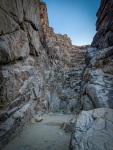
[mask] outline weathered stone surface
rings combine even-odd
[[[90,104],[91,108],[98,108],[102,107],[113,108],[113,100],[112,102],[113,96],[113,89],[112,91],[113,83],[113,57],[113,47],[110,47],[100,50],[93,51],[93,52],[89,50],[87,54],[87,68],[84,73],[82,91],[82,96],[81,100],[83,104],[83,107],[86,111],[87,109],[85,103],[85,95],[89,97],[91,104],[92,102],[91,106]]]
[[[41,74],[39,70],[39,65],[36,69],[36,62],[40,61],[41,57],[37,60],[40,51],[40,46],[41,46],[40,42],[39,29],[40,24],[39,5],[39,1],[35,0],[31,1],[25,0],[26,1],[18,0],[0,0],[0,16],[1,20],[0,29],[0,149],[10,141],[18,132],[29,119],[34,116],[38,108],[39,103],[41,103],[42,92],[41,88],[42,86],[41,82],[45,82],[37,75]]]
[[[86,149],[92,150],[90,149],[97,150],[112,150],[113,146],[113,110],[111,109],[99,108],[101,109],[96,109],[88,111],[82,111],[79,115],[75,124],[75,131],[72,135],[70,143],[70,150],[88,150]]]
[[[5,14],[12,19],[11,22],[12,20],[11,25],[11,27],[13,27],[13,23],[14,21],[18,23],[19,23],[20,27],[22,22],[23,24],[23,21],[28,21],[32,25],[34,29],[38,30],[39,28],[40,23],[39,22],[39,0],[32,0],[34,1],[27,0],[21,1],[23,0],[8,0],[10,1],[5,0],[1,0],[0,3],[0,7]],[[7,25],[9,24],[4,23],[3,25]],[[5,32],[8,33],[6,32],[8,27],[4,29],[6,30]],[[9,28],[10,33],[11,31],[11,29]],[[3,21],[5,21],[4,19],[3,17]],[[8,19],[5,20],[8,21]]]
[[[39,18],[40,20],[40,16],[39,13],[40,15],[39,4],[39,0],[35,0],[31,1],[32,0],[24,0],[23,3],[24,18],[24,20],[25,20],[31,23],[32,27],[36,30],[38,30],[40,25]]]
[[[79,92],[81,83],[82,73],[84,70],[85,65],[85,60],[84,55],[85,57],[86,49],[90,46],[80,46],[82,47],[73,46],[70,39],[67,35],[55,34],[53,30],[53,28],[49,27],[48,26],[46,17],[44,15],[45,19],[41,20],[41,24],[42,24],[45,36],[45,41],[47,49],[47,55],[50,62],[51,69],[50,70],[52,71],[46,71],[46,80],[49,86],[48,87],[47,93],[49,93],[48,96],[50,98],[45,98],[48,99],[49,111],[55,112],[70,113],[76,111],[77,106],[78,102]]]
[[[19,31],[16,31],[12,33],[5,35],[0,36],[0,64],[5,63],[6,63],[19,59],[21,59],[28,56],[29,54],[29,45],[28,41],[27,34],[21,30],[17,30]]]
[[[6,14],[8,13],[4,12],[0,7],[0,16],[1,20],[0,25],[0,35],[8,33],[12,33],[13,32],[20,27],[18,25],[9,15]]]
[[[32,77],[33,78],[32,76],[34,76],[34,80],[35,80],[36,74],[33,67],[29,65],[30,66],[22,65],[21,61],[18,61],[16,64],[8,65],[1,66],[0,75],[1,80],[0,89],[1,89],[0,91],[0,95],[1,105],[6,105],[4,104],[8,105],[8,104],[13,102],[13,101],[19,97],[19,94],[24,94],[23,96],[25,96],[24,88],[25,89],[29,87],[27,87],[30,81],[32,80],[33,83]],[[27,90],[26,92],[28,93]]]
[[[41,46],[39,34],[39,32],[38,32],[32,28],[31,24],[27,23],[25,23],[26,29],[27,34],[28,32],[28,38],[30,49],[30,55],[38,56],[39,54],[39,50]]]
[[[106,1],[106,0],[105,1],[101,1],[101,5],[97,13],[98,18],[96,26],[97,26],[97,32],[94,38],[90,48],[88,50],[86,56],[86,64],[87,64],[83,79],[81,90],[81,108],[88,110],[94,108],[98,108],[102,107],[113,108],[113,68],[113,41],[112,39],[113,35],[112,30],[113,26],[112,15],[113,15],[112,11],[113,5],[113,1],[111,0]],[[87,108],[86,103],[86,97],[89,104],[89,105]]]
[[[16,0],[12,0],[6,1],[8,0],[1,0],[0,3],[0,8],[9,16],[14,20],[19,23],[22,23],[23,21],[24,15],[23,11],[23,7],[22,0],[18,0],[14,1]]]
[[[49,26],[48,15],[46,5],[44,2],[41,2],[40,5],[40,17],[42,25],[44,25],[48,27]]]
[[[64,132],[69,132],[73,133],[75,130],[76,124],[77,116],[76,116],[67,122],[63,122],[60,127],[64,130],[66,131]]]
[[[30,117],[31,117],[35,114],[35,110],[34,112],[37,102],[35,101],[31,101],[29,102],[22,107],[18,108],[18,112],[17,110],[12,116],[8,117],[8,119],[3,123],[2,124],[1,126],[0,124],[0,148],[1,148],[7,144],[5,143],[7,143],[12,140],[13,137],[20,131],[21,131],[22,128],[25,123],[26,122],[28,121]]]
[[[98,33],[97,31],[97,33],[94,38],[92,43],[92,47],[96,47],[100,49],[107,48],[105,47],[113,46],[113,20],[111,19],[113,16],[113,1],[111,0],[104,0],[106,1],[101,1],[101,4],[99,9],[97,13],[97,17],[98,17],[96,25]]]

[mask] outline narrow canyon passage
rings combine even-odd
[[[113,18],[113,0],[101,0],[101,3],[97,13],[97,20],[96,27],[97,31],[91,44],[91,45],[76,46],[72,44],[71,40],[65,33],[64,35],[55,33],[53,28],[49,26],[48,14],[47,12],[46,3],[39,0],[0,0],[0,20],[1,18],[0,27],[0,149],[3,150],[113,150]]]

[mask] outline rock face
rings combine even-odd
[[[45,3],[41,3],[40,7],[41,17],[41,21],[42,29],[44,33],[44,40],[42,37],[43,45],[45,44],[45,48],[47,51],[47,55],[49,62],[49,68],[45,70],[47,75],[44,76],[45,77],[46,76],[47,89],[48,90],[44,92],[49,94],[47,95],[46,93],[45,98],[47,99],[48,103],[48,111],[52,112],[56,112],[69,113],[76,111],[77,106],[78,102],[78,95],[80,87],[82,75],[85,65],[85,58],[84,56],[86,52],[87,47],[90,47],[88,46],[89,45],[80,47],[74,46],[73,46],[70,39],[67,35],[55,34],[53,28],[49,27],[47,15],[47,11]],[[82,66],[79,68],[80,64]],[[72,77],[70,80],[70,76]],[[46,90],[45,87],[43,88]],[[75,59],[78,58],[78,60]]]
[[[39,36],[40,21],[39,8],[39,3],[37,0],[33,0],[31,3],[29,0],[21,1],[17,1],[0,0],[0,15],[1,19],[0,28],[0,149],[8,142],[9,142],[12,138],[30,118],[35,114],[39,96],[39,84],[40,80],[39,80],[35,66],[36,59],[32,53],[38,53],[40,45],[41,47]]]
[[[44,29],[45,37],[47,49],[48,49],[48,56],[51,62],[51,71],[48,71],[49,75],[46,82],[49,84],[49,90],[51,98],[50,96],[49,100],[49,111],[55,112],[59,112],[68,113],[73,112],[75,108],[76,109],[78,101],[78,93],[79,91],[82,74],[83,69],[85,66],[84,67],[85,62],[84,59],[79,60],[79,65],[81,64],[81,68],[77,67],[78,65],[78,64],[75,60],[75,62],[72,62],[73,58],[73,50],[76,54],[78,49],[78,51],[80,51],[79,47],[74,50],[73,49],[73,47],[70,40],[67,36],[67,35],[56,34],[54,33],[52,28],[44,26],[43,25]],[[86,46],[81,52],[86,52]],[[78,57],[79,58],[81,56],[76,55],[76,57]],[[84,58],[83,55],[82,58]],[[78,83],[78,87],[77,85]]]
[[[0,15],[1,19],[0,30],[0,149],[14,137],[21,129],[26,122],[34,116],[37,121],[41,121],[43,119],[36,116],[38,112],[46,113],[47,112],[73,113],[77,113],[81,110],[92,110],[88,112],[83,111],[77,118],[77,120],[72,124],[76,124],[73,127],[74,133],[71,139],[70,146],[70,150],[78,149],[83,150],[90,149],[94,149],[98,150],[103,149],[112,149],[113,133],[112,134],[113,126],[113,111],[107,108],[113,108],[113,43],[112,32],[113,24],[112,20],[113,0],[102,0],[101,5],[97,14],[98,18],[97,23],[97,32],[92,43],[90,49],[88,45],[84,46],[73,46],[70,39],[67,35],[55,34],[53,28],[49,27],[49,25],[46,4],[37,0],[0,0]],[[108,107],[93,110],[90,109],[99,108],[102,107]],[[86,56],[86,65],[85,62],[85,54]],[[87,53],[86,55],[86,50],[88,47]]]
[[[111,0],[101,0],[101,5],[98,11],[97,16],[98,16],[97,23],[97,32],[94,38],[90,48],[87,50],[86,57],[86,69],[85,69],[81,85],[81,92],[79,102],[79,107],[83,110],[88,110],[86,111],[82,111],[77,118],[77,119],[73,126],[75,131],[72,135],[70,143],[70,150],[112,150],[113,148],[113,110],[113,55],[113,20],[111,19],[113,14],[112,12],[113,10],[113,1]],[[94,109],[94,108],[98,108],[99,109]]]
[[[48,15],[46,5],[44,2],[41,2],[40,5],[40,17],[41,23],[44,27],[44,25],[47,27],[49,27]]]
[[[112,109],[102,108],[98,108],[100,109],[96,109],[88,111],[82,111],[79,115],[76,121],[75,130],[75,131],[72,135],[70,145],[70,150],[112,150],[113,148],[113,128],[113,111]]]
[[[29,0],[0,0],[0,15],[1,19],[0,28],[0,149],[16,135],[21,129],[24,124],[33,116],[39,111],[41,111],[44,113],[48,111],[50,112],[71,113],[76,111],[78,104],[78,100],[82,76],[83,71],[85,66],[85,61],[84,56],[86,52],[87,46],[79,47],[73,46],[70,39],[67,35],[55,34],[53,28],[49,27],[48,17],[47,13],[46,4],[37,0],[32,0],[32,2]]]
[[[113,42],[112,40],[113,34],[112,30],[113,22],[111,18],[112,14],[113,15],[112,11],[113,7],[113,3],[111,0],[107,1],[106,0],[101,2],[101,5],[99,9],[97,14],[98,18],[97,23],[97,32],[94,38],[90,48],[88,49],[86,57],[86,61],[87,67],[84,74],[81,90],[82,96],[81,95],[81,100],[82,108],[86,110],[90,110],[90,109],[102,107],[113,108]]]
[[[95,47],[99,49],[107,48],[108,47],[113,46],[113,20],[111,19],[113,16],[113,1],[111,0],[101,0],[101,5],[97,13],[97,17],[98,17],[96,25],[97,31],[98,31],[94,38],[93,42],[92,43],[92,47]]]

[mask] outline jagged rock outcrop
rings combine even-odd
[[[82,111],[77,118],[75,125],[75,131],[72,135],[70,145],[70,150],[106,150],[112,150],[113,148],[113,114],[113,110],[111,109],[103,108],[99,108],[97,109],[96,109],[88,111]]]
[[[113,22],[111,18],[112,14],[113,15],[112,11],[113,7],[113,1],[109,0],[110,1],[107,1],[106,0],[101,2],[101,5],[99,9],[97,14],[98,18],[97,23],[97,32],[94,38],[90,48],[88,49],[86,57],[86,61],[87,67],[84,74],[81,90],[82,95],[81,98],[81,104],[83,109],[88,110],[95,108],[105,107],[109,108],[113,108],[113,42],[112,40],[113,34],[112,30]]]

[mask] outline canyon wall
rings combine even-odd
[[[84,46],[73,46],[70,39],[67,35],[55,34],[53,28],[49,26],[46,4],[37,0],[0,0],[0,15],[1,19],[0,28],[0,149],[13,138],[29,120],[32,117],[39,112],[46,113],[50,112],[57,113],[62,113],[66,114],[71,113],[80,113],[77,117],[74,125],[75,131],[72,135],[70,143],[70,150],[79,150],[94,149],[98,150],[103,149],[103,150],[112,149],[113,145],[113,127],[112,122],[113,114],[113,110],[108,108],[113,108],[113,23],[112,19],[113,13],[113,0],[101,0],[101,5],[97,13],[97,32],[90,47],[88,45]],[[90,110],[86,111],[79,112],[82,110]]]
[[[79,108],[82,110],[87,110],[85,111],[81,111],[77,117],[76,118],[73,127],[74,125],[74,131],[71,137],[70,145],[69,149],[72,150],[112,150],[113,148],[113,1],[111,0],[101,0],[101,4],[99,9],[97,13],[97,17],[98,17],[96,25],[97,27],[97,32],[94,38],[90,48],[88,48],[86,56],[86,68],[84,72],[83,78],[82,80],[81,89]]]
[[[0,28],[0,148],[4,146],[7,143],[20,131],[23,126],[29,119],[40,111],[43,113],[49,112],[72,113],[77,111],[78,107],[78,99],[79,95],[82,76],[83,71],[85,67],[85,60],[84,56],[86,52],[87,46],[78,47],[72,45],[70,38],[66,35],[56,34],[54,33],[53,28],[49,27],[49,23],[48,18],[46,4],[37,0],[0,0],[0,15],[1,19]]]
[[[23,0],[0,0],[0,16],[1,20],[0,27],[0,147],[4,146],[16,133],[18,133],[21,128],[29,119],[29,118],[35,114],[36,110],[37,103],[39,102],[40,88],[40,81],[38,77],[39,71],[37,71],[35,67],[37,62],[38,54],[41,50],[40,33],[39,34],[40,26],[39,1],[35,0],[31,1],[29,0],[21,1]]]
[[[113,19],[112,21],[113,13],[113,4],[112,0],[101,0],[102,5],[100,7],[97,13],[97,17],[98,17],[96,24],[97,33],[96,34],[94,37],[92,44],[92,47],[95,47],[99,49],[107,48],[108,47],[113,46]]]
[[[81,105],[82,109],[87,110],[89,110],[95,108],[105,107],[109,108],[113,108],[113,18],[112,20],[113,14],[113,1],[111,0],[103,0],[101,3],[101,5],[97,13],[97,17],[98,17],[96,25],[97,27],[97,32],[94,38],[90,48],[88,49],[87,54],[86,61],[87,67],[84,74],[81,90],[81,95],[82,93],[81,100]]]

